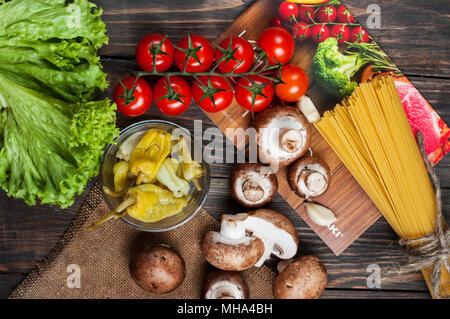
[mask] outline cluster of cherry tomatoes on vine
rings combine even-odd
[[[295,45],[292,35],[283,28],[273,27],[265,30],[256,41],[249,41],[239,36],[228,37],[215,47],[203,36],[195,34],[185,36],[175,46],[168,37],[161,34],[149,34],[139,42],[136,52],[136,59],[142,71],[136,76],[131,76],[119,81],[114,91],[114,99],[120,112],[129,116],[137,116],[146,112],[153,102],[165,115],[178,115],[187,110],[193,99],[205,112],[219,112],[230,106],[234,98],[245,109],[254,112],[258,112],[269,106],[276,94],[281,100],[292,102],[300,99],[307,91],[309,84],[307,76],[302,69],[289,63],[294,53]],[[143,76],[152,77],[156,82],[152,88]]]
[[[284,27],[290,30],[295,39],[300,42],[309,39],[317,43],[323,42],[330,37],[335,37],[341,45],[347,42],[353,42],[368,43],[370,38],[366,30],[356,23],[355,19],[343,5],[334,6],[334,5],[325,3],[317,5],[298,5],[292,2],[285,1],[280,4],[278,11],[278,15],[272,18],[270,22],[270,26]]]

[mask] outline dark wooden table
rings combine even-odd
[[[446,122],[450,124],[450,37],[449,0],[376,0],[381,9],[381,29],[368,29],[371,34],[441,115]],[[168,0],[164,1],[126,0],[104,0],[95,2],[104,9],[104,17],[111,43],[101,51],[103,64],[113,87],[119,79],[137,68],[134,55],[135,46],[141,37],[150,32],[167,33],[175,42],[188,32],[201,34],[212,40],[252,4],[255,0]],[[336,257],[292,209],[277,195],[269,207],[286,214],[296,225],[302,252],[318,255],[325,263],[330,277],[324,298],[429,298],[429,293],[420,274],[404,275],[394,282],[383,283],[380,289],[368,289],[367,284],[367,267],[373,263],[383,267],[392,262],[400,262],[404,260],[395,242],[396,237],[384,218],[380,218],[374,225],[340,256]],[[12,290],[24,277],[51,249],[63,234],[78,210],[86,194],[79,197],[74,206],[64,211],[47,207],[27,207],[22,201],[8,198],[2,190],[0,196],[0,297],[6,298]],[[244,211],[231,200],[228,194],[228,178],[232,164],[212,164],[211,189],[205,207],[216,219],[223,213]],[[192,128],[194,119],[203,119],[203,130],[214,125],[196,106],[192,106],[185,114],[169,119],[188,128]],[[450,155],[437,166],[443,190],[444,211],[450,209]],[[366,25],[368,14],[366,8],[373,0],[344,0],[346,5],[362,24]],[[118,125],[122,128],[137,120],[165,117],[154,106],[151,111],[138,119],[130,119],[119,116]],[[110,87],[105,94],[111,96]]]

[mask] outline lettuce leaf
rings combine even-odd
[[[102,72],[102,68],[97,52],[100,47],[108,42],[105,25],[101,18],[102,10],[86,0],[75,0],[69,4],[62,0],[14,0],[0,5],[0,71],[11,79],[31,89],[43,88],[45,93],[57,98],[73,102],[91,100],[96,94],[98,90],[102,91],[107,87],[106,74]]]
[[[35,205],[37,196],[43,204],[55,204],[64,208],[72,205],[74,196],[82,192],[89,178],[98,173],[100,160],[107,143],[112,141],[118,132],[115,126],[115,112],[116,106],[106,99],[101,101],[91,102],[70,103],[52,98],[17,84],[0,74],[0,186],[11,196],[18,198],[23,198],[28,205]]]
[[[38,199],[43,204],[59,205],[62,209],[72,205],[75,195],[83,191],[88,180],[98,173],[101,156],[107,144],[113,141],[118,134],[115,124],[116,106],[108,100],[92,101],[96,94],[108,86],[97,52],[107,41],[105,24],[100,18],[102,11],[87,0],[74,0],[69,3],[64,0],[14,0],[5,2],[0,0],[0,186],[11,196],[24,199],[28,205],[35,205]]]

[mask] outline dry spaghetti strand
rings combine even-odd
[[[433,233],[436,227],[437,211],[436,195],[429,177],[428,173],[397,92],[393,78],[388,76],[381,76],[370,82],[361,84],[355,89],[354,93],[331,111],[327,111],[319,122],[314,125],[340,158],[398,235],[404,239],[417,239]],[[444,284],[441,290],[449,291],[448,273],[443,273]],[[423,271],[425,278],[429,284],[429,271]]]

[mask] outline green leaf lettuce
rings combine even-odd
[[[17,198],[23,198],[28,205],[36,205],[36,196],[40,199],[41,203],[58,205],[64,208],[72,205],[75,194],[82,192],[89,178],[97,174],[102,153],[107,142],[112,141],[118,133],[115,127],[115,105],[106,100],[94,102],[69,103],[46,96],[36,91],[21,86],[12,82],[0,73],[0,185],[8,194]]]
[[[97,54],[98,49],[108,41],[105,25],[100,16],[102,11],[87,0],[74,0],[67,4],[65,0],[13,0],[7,2],[0,0],[0,186],[11,196],[24,199],[28,205],[35,205],[38,199],[42,203],[68,207],[73,203],[75,195],[83,191],[88,180],[98,173],[101,156],[107,144],[113,141],[118,132],[115,126],[115,105],[108,100],[92,101],[98,92],[104,90],[108,84]]]

